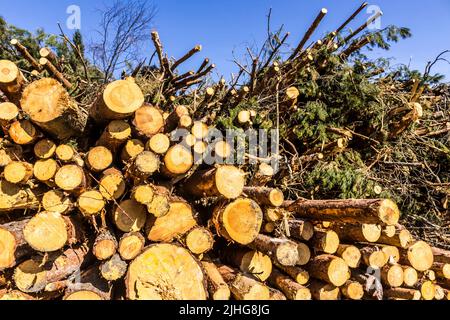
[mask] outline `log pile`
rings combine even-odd
[[[205,139],[213,126],[212,116],[197,119],[191,107],[179,104],[173,95],[196,84],[215,67],[206,60],[198,71],[180,75],[174,73],[179,65],[201,50],[199,45],[177,61],[170,61],[164,53],[158,33],[151,34],[161,63],[160,71],[164,103],[151,104],[133,76],[106,84],[87,111],[68,92],[72,86],[45,56],[35,67],[47,71],[50,76],[29,82],[12,61],[0,61],[0,88],[9,101],[0,104],[2,135],[0,145],[0,299],[129,300],[336,300],[340,299],[445,300],[450,298],[450,252],[433,247],[414,237],[399,223],[400,211],[395,203],[388,199],[311,200],[302,199],[286,200],[283,192],[269,183],[274,169],[263,162],[252,179],[248,179],[247,167],[228,164],[207,165],[196,160],[210,148]],[[262,74],[254,72],[250,84],[237,91],[234,86],[224,90],[222,82],[205,90],[202,103],[206,106],[225,103],[237,104],[248,95],[277,85],[270,74],[282,68],[287,84],[290,71],[307,66],[309,54],[303,47],[327,12],[323,9],[287,64],[266,66],[273,71]],[[215,154],[224,159],[234,147],[221,141],[214,145]],[[285,104],[293,106],[300,93],[291,87],[286,90]],[[239,115],[239,124],[244,127],[257,116],[249,111]],[[190,134],[181,142],[171,138],[175,129],[185,129]],[[343,139],[329,146],[330,150],[346,147]],[[17,49],[31,59],[24,46]],[[329,46],[337,50],[337,44],[331,39]],[[343,54],[348,55],[355,49],[352,45]],[[217,90],[226,93],[217,101]],[[320,157],[318,151],[305,156]]]

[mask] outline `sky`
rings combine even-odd
[[[234,51],[239,58],[247,46],[261,46],[267,35],[267,14],[272,8],[272,30],[284,24],[284,30],[291,32],[288,42],[293,46],[297,44],[321,8],[328,8],[328,14],[314,35],[314,40],[335,29],[361,4],[362,0],[211,0],[153,0],[158,11],[152,28],[158,31],[166,51],[173,57],[179,57],[197,44],[202,44],[203,50],[184,68],[195,69],[206,56],[217,65],[216,73],[229,77],[229,73],[237,71],[237,66],[232,62]],[[369,54],[374,57],[385,57],[394,58],[394,64],[406,64],[415,69],[423,71],[428,61],[433,59],[441,52],[450,48],[450,0],[430,0],[426,1],[408,0],[375,0],[369,4],[377,6],[385,13],[380,22],[382,28],[392,24],[411,28],[413,37],[393,45],[390,51],[377,50]],[[0,0],[0,13],[8,22],[23,28],[34,30],[40,27],[51,33],[58,33],[57,22],[61,22],[64,26],[69,15],[65,12],[70,5],[78,5],[81,12],[81,30],[87,42],[95,38],[95,32],[99,19],[98,9],[106,3],[101,0],[49,0],[43,1],[21,0]],[[446,76],[446,81],[450,81],[450,64],[440,62],[433,70]],[[366,21],[372,14],[364,11],[351,25],[354,29]],[[153,51],[150,41],[142,46],[142,51],[151,55]]]

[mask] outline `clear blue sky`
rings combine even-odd
[[[204,49],[194,61],[200,63],[203,57],[209,57],[218,67],[217,71],[221,74],[227,75],[237,69],[232,62],[232,51],[241,52],[246,45],[262,44],[266,35],[266,18],[269,8],[272,8],[272,24],[274,28],[284,23],[285,30],[291,32],[290,43],[295,46],[322,6],[328,8],[329,13],[315,35],[319,37],[327,31],[332,31],[346,19],[363,1],[357,0],[223,0],[219,1],[193,0],[154,0],[158,13],[153,27],[158,30],[166,49],[170,55],[178,57],[197,44],[202,44]],[[412,0],[378,0],[369,3],[379,6],[384,13],[381,23],[383,27],[392,24],[411,28],[414,37],[394,45],[390,52],[375,51],[372,55],[393,57],[397,63],[410,63],[413,68],[423,70],[427,62],[445,49],[450,49],[450,0],[440,0],[417,1]],[[65,22],[67,18],[66,7],[74,4],[80,6],[82,15],[82,31],[86,39],[92,38],[98,19],[98,14],[95,9],[102,6],[102,0],[52,0],[40,1],[18,0],[0,0],[0,15],[7,19],[10,23],[33,30],[42,26],[49,32],[57,33],[57,22]],[[446,81],[450,81],[450,65],[443,63],[437,66],[434,71],[446,74]],[[357,27],[366,20],[369,14],[365,13],[351,25]],[[142,47],[151,54],[153,48],[148,44]],[[187,68],[195,68],[188,65]]]

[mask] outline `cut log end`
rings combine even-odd
[[[136,232],[140,230],[144,227],[147,217],[147,213],[145,207],[133,200],[125,200],[119,204],[116,208],[114,212],[113,217],[114,222],[118,229],[124,232]]]
[[[414,244],[408,248],[407,253],[407,258],[411,266],[417,270],[422,272],[428,270],[432,267],[434,260],[433,252],[430,246],[426,243],[422,241],[419,241]]]
[[[215,177],[215,184],[220,194],[229,199],[235,199],[241,195],[243,191],[245,183],[245,176],[243,172],[239,169],[233,166],[222,166],[217,169]]]
[[[23,231],[24,237],[28,244],[34,249],[41,252],[51,252],[56,251],[64,247],[68,241],[69,237],[68,232],[68,227],[64,218],[59,213],[51,212],[41,212],[30,219]]]
[[[82,187],[85,183],[85,176],[82,168],[76,165],[67,165],[60,168],[57,172],[55,176],[55,182],[58,187],[65,191],[74,191]]]
[[[95,172],[101,172],[105,170],[109,167],[110,167],[113,161],[113,156],[110,150],[105,147],[101,146],[92,149],[88,152],[87,159],[87,163],[90,169],[94,171]]]
[[[103,210],[105,206],[105,202],[102,195],[99,191],[91,190],[92,191],[87,191],[81,194],[78,199],[78,207],[83,215],[88,216],[93,216],[99,214]]]
[[[119,246],[118,251],[123,260],[129,261],[134,259],[143,251],[145,244],[145,239],[140,233],[135,232],[129,233],[124,235],[119,242]]]
[[[178,246],[167,244],[151,245],[146,251],[139,256],[130,264],[126,279],[127,297],[132,300],[207,300],[206,280],[202,269],[199,264],[191,255],[188,251]]]
[[[186,237],[186,245],[189,250],[193,253],[197,255],[203,254],[211,250],[214,244],[214,240],[211,232],[206,229],[201,227],[197,227],[190,231]]]
[[[187,149],[180,145],[177,145],[170,148],[164,158],[165,169],[169,175],[181,175],[187,173],[192,167],[194,163],[194,158],[191,152]]]
[[[44,139],[37,142],[34,147],[34,153],[38,158],[43,159],[48,159],[52,157],[55,153],[56,149],[56,144],[52,141],[48,139]]]

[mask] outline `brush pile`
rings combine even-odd
[[[428,87],[425,80],[398,80],[399,75],[384,75],[373,62],[348,60],[367,45],[376,43],[378,34],[355,38],[365,29],[366,23],[344,38],[341,33],[365,7],[364,3],[342,26],[307,47],[308,41],[328,11],[323,8],[298,46],[284,60],[280,52],[288,36],[270,35],[268,49],[255,56],[249,49],[250,64],[241,66],[239,75],[228,85],[223,79],[213,83],[207,76],[216,67],[206,58],[198,70],[180,74],[178,68],[202,49],[198,45],[178,60],[169,58],[156,31],[151,34],[160,66],[140,65],[121,79],[104,84],[67,73],[63,59],[46,47],[35,58],[19,40],[11,39],[11,44],[28,64],[29,70],[19,69],[14,61],[0,59],[0,130],[0,299],[91,300],[209,300],[336,300],[340,299],[445,300],[450,298],[450,253],[445,248],[445,214],[448,210],[450,153],[448,145],[450,110],[447,105],[448,87]],[[277,152],[244,151],[242,163],[236,160],[242,146],[253,145],[247,140],[212,138],[210,132],[231,130],[275,129],[280,143]]]

